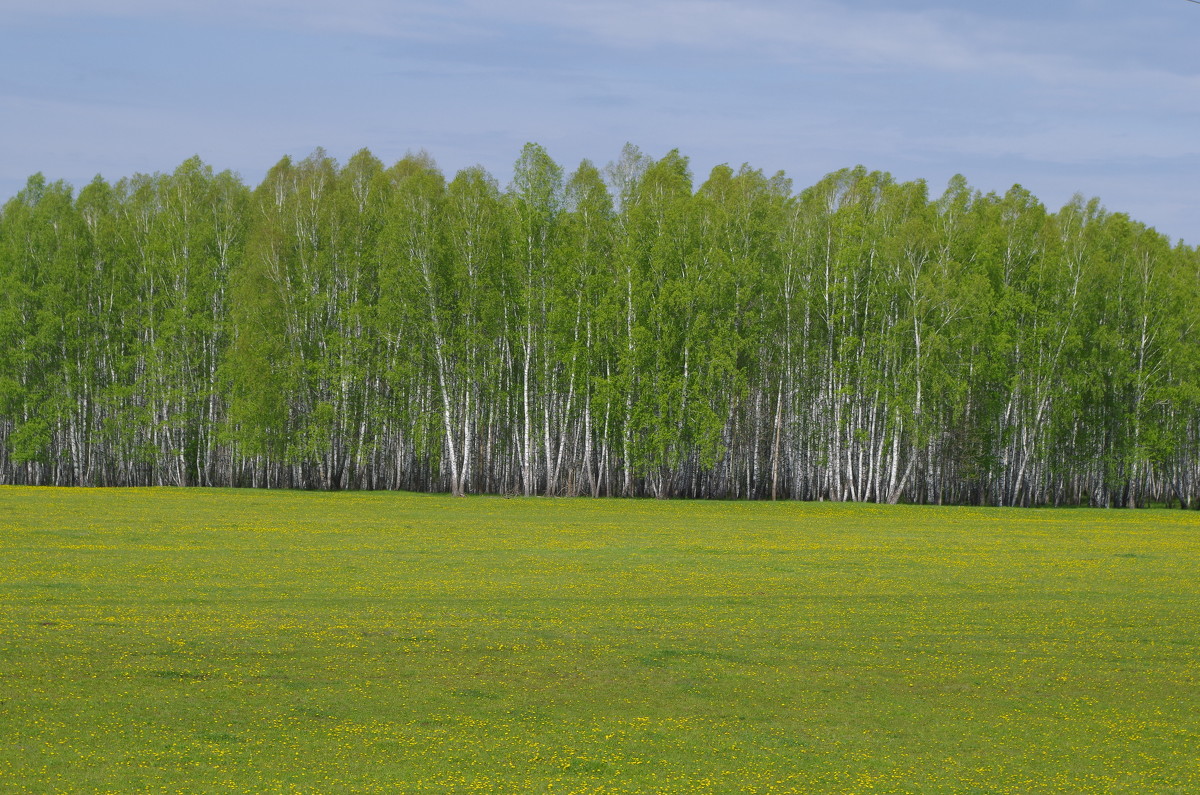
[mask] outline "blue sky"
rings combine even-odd
[[[0,0],[0,198],[14,195],[34,171],[81,186],[98,173],[112,180],[138,172],[169,171],[196,153],[218,170],[233,169],[252,185],[285,153],[302,157],[319,145],[342,161],[364,146],[389,164],[411,150],[428,149],[447,174],[480,163],[505,184],[523,143],[537,140],[569,171],[584,157],[603,166],[629,141],[656,157],[675,147],[690,158],[698,182],[720,162],[786,172],[799,190],[832,170],[861,163],[905,180],[924,178],[936,196],[955,172],[986,192],[1021,183],[1054,210],[1079,191],[1187,243],[1200,243],[1200,6],[1183,0],[1052,0],[988,3],[767,0],[513,0],[507,2],[347,0]]]

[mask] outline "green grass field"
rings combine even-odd
[[[374,493],[0,488],[0,792],[946,792],[1200,792],[1200,515],[1194,512],[976,509],[824,504],[466,498]]]

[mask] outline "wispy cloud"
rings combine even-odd
[[[567,4],[545,0],[519,0],[504,4],[504,14],[527,20],[535,20],[616,46],[636,48],[683,47],[733,51],[754,51],[774,58],[815,60],[833,58],[834,63],[876,66],[899,63],[929,65],[944,68],[963,68],[972,62],[971,42],[952,30],[946,19],[936,13],[869,10],[825,2],[735,2],[728,0],[649,0],[640,3],[629,0],[591,0]],[[476,12],[485,13],[486,4],[475,1]]]
[[[1103,15],[1082,13],[1068,20],[1034,22],[1025,14],[1004,15],[1004,7],[922,7],[918,4],[887,8],[824,0],[513,0],[501,4],[486,0],[342,0],[335,4],[322,0],[114,0],[99,5],[92,0],[7,0],[6,13],[11,19],[79,16],[187,18],[217,25],[250,23],[261,27],[359,34],[378,37],[443,42],[447,47],[466,46],[469,38],[505,36],[514,24],[575,37],[591,44],[628,49],[680,48],[736,53],[839,70],[866,70],[910,68],[1019,75],[1038,82],[1071,82],[1091,74],[1114,54],[1091,52],[1087,44],[1103,37],[1098,31],[1112,26]]]
[[[1144,64],[1129,66],[1130,52],[1096,52],[1091,43],[1111,36],[1111,21],[1084,15],[1064,21],[1007,18],[968,7],[951,10],[866,8],[858,4],[825,2],[770,2],[766,0],[590,0],[568,4],[551,0],[513,0],[500,7],[472,0],[474,15],[496,22],[518,19],[559,29],[615,47],[650,49],[662,47],[680,47],[743,53],[755,57],[837,71],[867,71],[907,69],[1024,79],[1036,84],[1073,85],[1103,82],[1127,85],[1138,80],[1173,92],[1196,90],[1198,69],[1182,72]]]

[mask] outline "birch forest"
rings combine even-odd
[[[73,187],[35,174],[0,214],[0,484],[195,485],[322,489],[395,489],[473,494],[632,496],[979,504],[1200,507],[1200,252],[1081,197],[1052,212],[1021,186],[986,195],[956,176],[942,192],[861,168],[838,171],[798,193],[783,175],[721,165],[700,181],[677,151],[655,160],[629,145],[603,169],[585,161],[569,173],[535,143],[523,148],[508,186],[476,166],[448,178],[424,152],[388,166],[364,149],[340,164],[319,149],[303,160],[281,159],[256,188],[193,157],[173,171]]]

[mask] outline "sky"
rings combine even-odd
[[[1200,242],[1200,5],[1183,0],[1018,0],[1007,2],[776,0],[118,0],[0,0],[0,201],[15,195],[34,172],[81,187],[98,174],[111,181],[138,173],[168,172],[193,155],[254,185],[284,155],[302,158],[319,146],[343,163],[364,146],[389,165],[411,151],[429,151],[447,175],[479,163],[506,185],[523,144],[537,141],[569,172],[585,157],[603,167],[629,141],[656,158],[676,148],[689,159],[698,185],[718,163],[787,172],[798,191],[835,170],[860,164],[904,180],[924,179],[935,197],[958,172],[984,193],[1022,184],[1053,211],[1080,193],[1191,245]]]

